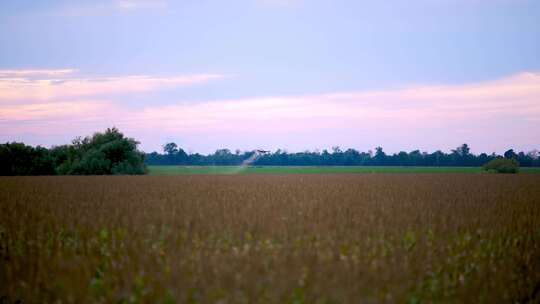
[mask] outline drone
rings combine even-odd
[[[267,150],[260,150],[258,149],[255,151],[261,154],[266,154],[271,152]]]

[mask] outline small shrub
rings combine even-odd
[[[519,171],[519,164],[517,160],[516,159],[500,158],[496,158],[487,163],[483,166],[483,169],[487,171],[493,171],[499,173],[518,173]]]

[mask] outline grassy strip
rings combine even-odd
[[[392,166],[249,166],[243,168],[239,166],[149,166],[150,175],[173,175],[196,174],[314,174],[365,173],[484,173],[481,167],[414,167]],[[540,173],[540,168],[521,168],[521,173]]]

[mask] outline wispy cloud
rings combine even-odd
[[[127,10],[141,9],[156,8],[162,8],[166,7],[167,3],[166,1],[162,0],[117,0],[115,4],[116,7],[120,9]]]
[[[70,3],[56,7],[47,9],[47,11],[41,12],[47,15],[58,17],[81,17],[107,15],[113,13],[125,13],[137,11],[142,11],[151,9],[154,10],[160,10],[168,7],[168,0],[106,0],[104,1],[97,1],[86,3]]]
[[[78,70],[72,69],[28,69],[26,70],[0,70],[0,78],[24,77],[53,77],[64,76],[75,72]]]
[[[90,118],[102,117],[107,113],[118,110],[115,105],[105,101],[90,101],[85,100],[81,101],[48,103],[11,105],[5,105],[1,106],[0,118],[0,122],[8,122],[12,123],[21,122],[30,122],[35,121],[44,123],[48,123],[52,120],[62,120],[64,121],[73,119],[80,121],[82,117]]]
[[[69,109],[75,109],[75,104],[57,104],[45,101],[42,94],[36,94],[39,106],[27,105],[3,107],[0,122],[1,134],[14,134],[17,127],[30,132],[33,128],[37,132],[47,125],[67,129],[78,126],[77,117],[84,119],[84,125],[104,126],[113,124],[129,131],[151,149],[159,145],[158,138],[177,136],[183,138],[217,137],[227,144],[249,139],[251,145],[264,145],[271,138],[280,145],[298,147],[321,147],[330,143],[345,145],[355,143],[383,144],[387,141],[401,147],[409,145],[420,147],[427,141],[433,144],[444,144],[452,147],[465,141],[476,145],[483,149],[503,149],[504,144],[528,146],[540,142],[540,133],[531,131],[540,129],[540,73],[523,73],[502,79],[473,84],[412,86],[394,90],[354,91],[312,95],[278,96],[220,100],[193,103],[181,102],[165,106],[149,104],[142,108],[125,108],[121,103],[81,102],[84,110],[70,113]],[[61,87],[67,91],[90,91],[98,89],[102,92],[116,92],[118,86],[132,90],[142,90],[186,82],[184,78],[167,80],[148,77],[109,79],[103,85],[97,81],[95,86],[91,81],[70,83]],[[187,82],[208,81],[208,77],[200,77]],[[68,112],[70,119],[62,123]],[[87,112],[93,114],[92,119],[88,118]],[[32,124],[23,123],[31,119]],[[531,132],[527,137],[523,132]]]
[[[165,77],[145,75],[134,75],[107,77],[73,77],[74,69],[64,69],[60,70],[0,70],[0,102],[21,100],[28,101],[56,101],[70,99],[75,97],[90,96],[145,92],[161,89],[194,85],[206,83],[215,80],[224,78],[224,75],[214,74],[178,75]]]
[[[289,130],[297,128],[318,128],[350,126],[367,127],[371,124],[394,126],[404,125],[431,126],[444,124],[454,120],[469,120],[488,119],[496,117],[513,117],[518,116],[525,119],[534,119],[540,116],[540,74],[526,73],[502,80],[470,85],[442,86],[421,86],[388,91],[347,92],[316,95],[251,98],[235,100],[221,100],[195,104],[183,104],[161,107],[149,107],[138,114],[138,117],[148,123],[179,129],[197,129],[202,127],[215,130],[238,129],[243,125],[254,130]],[[317,121],[317,124],[296,123],[304,121]]]

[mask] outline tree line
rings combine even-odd
[[[516,152],[512,149],[506,151],[503,155],[482,153],[474,154],[470,152],[470,148],[466,143],[447,153],[440,151],[430,153],[417,150],[409,152],[402,151],[398,153],[387,154],[382,147],[376,147],[375,151],[361,152],[354,149],[343,150],[336,146],[330,151],[326,150],[289,153],[284,150],[278,150],[274,152],[263,154],[256,158],[252,165],[268,166],[463,166],[478,167],[498,158],[514,159],[523,167],[540,166],[540,159],[538,151],[524,152]],[[228,149],[220,149],[211,154],[203,155],[198,153],[188,154],[175,143],[168,143],[163,146],[163,153],[153,152],[146,155],[146,165],[239,165],[254,155],[257,151],[238,151],[232,152]]]
[[[139,142],[125,136],[117,128],[109,128],[104,132],[81,138],[75,138],[70,144],[53,147],[49,149],[39,146],[35,147],[15,142],[0,144],[0,175],[80,175],[143,174],[147,173],[147,165],[239,165],[254,159],[250,164],[260,166],[471,166],[478,167],[494,160],[506,159],[511,160],[523,167],[540,167],[540,159],[538,151],[524,152],[515,152],[511,148],[502,155],[481,153],[477,155],[470,152],[470,148],[466,143],[447,153],[436,151],[432,153],[422,152],[418,150],[388,154],[380,147],[375,148],[375,151],[361,152],[354,149],[341,150],[338,146],[328,150],[291,153],[282,150],[266,153],[260,153],[256,151],[238,151],[232,152],[228,149],[220,149],[211,154],[187,153],[175,143],[168,143],[163,146],[163,153],[154,152],[146,154],[137,149]]]
[[[117,128],[110,128],[102,133],[96,133],[91,136],[74,139],[71,144],[56,146],[49,149],[40,146],[34,147],[21,143],[13,142],[0,145],[0,175],[6,176],[19,175],[91,175],[130,174],[145,174],[147,170],[144,161],[145,154],[137,149],[138,142],[131,138],[126,138]]]

